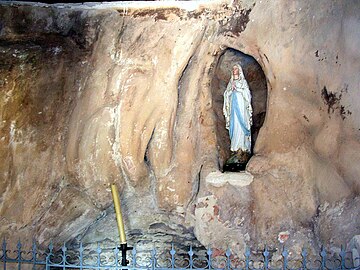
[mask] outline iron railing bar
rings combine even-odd
[[[247,247],[244,259],[231,259],[232,254],[229,249],[218,258],[224,262],[223,267],[213,267],[212,260],[218,257],[212,257],[213,253],[209,247],[204,258],[200,257],[198,259],[191,246],[187,257],[181,259],[188,264],[178,268],[175,262],[175,250],[172,244],[171,261],[171,266],[161,263],[161,257],[157,253],[155,249],[152,250],[149,265],[137,265],[136,260],[137,253],[134,249],[132,263],[128,266],[122,266],[119,262],[119,250],[114,249],[115,261],[104,256],[107,260],[103,262],[102,251],[98,245],[96,261],[89,260],[89,264],[85,264],[85,258],[92,255],[85,254],[81,243],[79,254],[74,250],[67,250],[65,244],[60,253],[53,251],[53,246],[49,244],[49,252],[43,253],[41,252],[37,253],[36,245],[34,244],[32,250],[28,252],[22,249],[22,246],[19,240],[16,251],[7,250],[6,242],[4,240],[1,251],[0,262],[4,270],[12,266],[18,270],[27,265],[33,265],[33,269],[37,269],[36,266],[46,266],[46,270],[61,269],[65,270],[74,269],[86,270],[93,269],[104,270],[102,269],[135,270],[360,270],[360,266],[355,267],[354,264],[347,266],[348,258],[344,246],[341,247],[341,252],[331,256],[327,254],[326,250],[323,246],[315,261],[310,261],[306,249],[300,254],[301,258],[292,260],[287,249],[283,246],[282,259],[273,262],[269,249],[265,247],[260,260],[255,260],[251,259],[251,252]],[[15,258],[8,256],[8,253],[15,254]],[[28,254],[32,254],[31,259],[26,259]],[[80,256],[71,257],[76,253]],[[112,249],[103,249],[107,251]],[[200,265],[203,267],[196,267]]]
[[[53,268],[54,267],[66,269],[85,269],[83,270],[90,269],[113,269],[126,270],[124,269],[133,270],[149,270],[153,268],[149,267],[135,267],[137,268],[117,265],[119,266],[113,265],[81,265],[83,266],[78,265],[68,264],[64,265],[62,263],[58,264],[48,264],[49,269]],[[5,264],[12,263],[18,263],[18,261],[13,259],[9,260],[3,261]],[[155,270],[170,270],[173,268],[156,267]],[[346,268],[348,270],[360,270],[360,266],[356,267]],[[228,269],[226,267],[222,268],[221,268],[215,267],[217,268],[210,268],[213,270],[224,270]],[[231,270],[242,270],[246,269],[243,267],[239,267],[241,268],[231,268]],[[46,262],[37,262],[36,265],[46,265]],[[181,267],[183,268],[174,268],[177,270],[189,270],[189,268],[185,268]],[[301,267],[299,268],[287,268],[290,270],[298,270],[302,269]],[[307,268],[307,270],[318,270],[322,268],[320,268]],[[19,264],[22,265],[28,263],[28,262],[21,261]],[[261,267],[263,268],[252,268],[250,269],[256,270],[256,269],[260,270],[265,268]],[[206,270],[209,268],[196,268],[199,270]],[[342,269],[338,267],[336,268],[328,268],[334,270]],[[270,269],[276,270],[280,270],[283,268],[272,268]],[[6,269],[5,266],[4,269]]]

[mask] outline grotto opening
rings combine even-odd
[[[216,129],[219,148],[219,166],[221,171],[241,171],[245,170],[246,165],[253,154],[253,150],[259,131],[264,122],[266,113],[267,95],[267,85],[265,76],[261,67],[254,58],[238,51],[234,49],[229,48],[224,50],[219,59],[215,69],[214,76],[211,82],[213,104],[216,120]],[[223,111],[224,105],[224,93],[228,86],[232,68],[234,64],[240,64],[244,74],[245,79],[249,86],[251,98],[251,136],[249,154],[247,155],[240,150],[230,153],[231,147],[230,148],[229,130],[225,130],[226,125]]]
[[[132,245],[139,244],[146,250],[171,246],[173,241],[187,254],[185,247],[192,243],[195,249],[202,250],[210,244],[217,247],[219,254],[229,248],[235,254],[242,254],[247,246],[255,253],[266,242],[271,250],[285,243],[293,254],[300,254],[302,246],[307,246],[313,255],[320,251],[322,242],[327,249],[343,244],[348,251],[357,248],[360,216],[360,105],[360,54],[357,46],[360,42],[360,1],[262,0],[220,0],[216,1],[170,1],[75,4],[47,4],[0,1],[0,237],[8,239],[11,247],[20,237],[28,247],[33,236],[43,250],[53,238],[54,245],[83,243],[86,247],[114,246],[117,241],[116,225],[108,183],[113,182],[119,186],[126,232]],[[250,86],[253,102],[252,155],[243,172],[221,172],[230,154],[229,139],[223,114],[223,94],[230,79],[230,57],[241,63]],[[260,66],[263,73],[256,73],[261,80],[252,81],[252,66]],[[261,85],[261,90],[254,90],[253,84]],[[271,256],[281,256],[278,248]]]

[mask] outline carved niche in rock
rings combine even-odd
[[[221,55],[217,64],[214,77],[212,81],[212,92],[215,116],[217,121],[216,128],[219,150],[219,167],[224,171],[236,171],[245,170],[246,165],[253,153],[254,146],[260,129],[264,122],[266,113],[267,101],[267,87],[266,78],[262,69],[258,62],[252,57],[233,49],[229,48]],[[223,113],[224,97],[224,93],[231,78],[232,67],[237,64],[240,65],[246,80],[250,89],[252,113],[251,139],[250,154],[243,151],[232,152],[229,132],[226,128],[226,121]]]

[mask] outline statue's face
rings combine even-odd
[[[238,77],[239,75],[239,68],[237,66],[233,66],[233,75],[234,77]]]
[[[239,68],[237,66],[233,66],[233,77],[235,80],[239,79]]]

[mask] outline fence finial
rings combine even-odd
[[[265,245],[265,249],[263,253],[264,259],[264,269],[268,269],[269,257],[268,259],[269,253],[267,246],[268,245]]]
[[[193,257],[194,253],[192,247],[192,245],[190,245],[188,255],[189,253],[190,258]]]
[[[176,253],[176,250],[174,248],[174,243],[172,243],[172,247],[170,251],[170,253],[173,257]]]
[[[18,250],[21,250],[22,246],[20,239],[19,239],[17,243],[17,246]]]
[[[53,245],[52,241],[51,241],[48,247],[49,249],[49,253],[52,253],[53,249]]]
[[[320,253],[321,259],[321,269],[324,270],[326,267],[326,254],[327,256],[326,251],[324,245],[322,245],[322,248]]]

